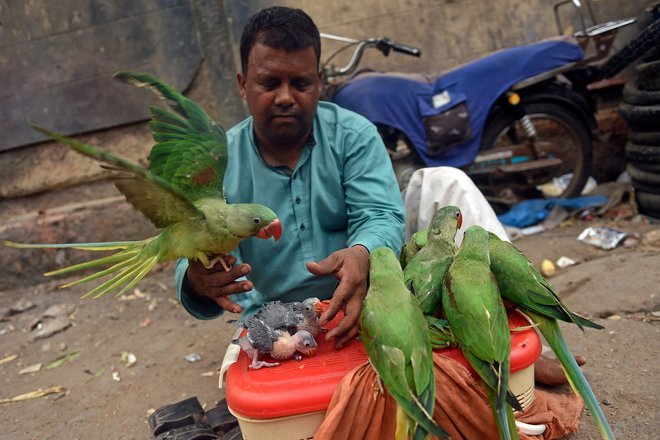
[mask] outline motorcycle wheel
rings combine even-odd
[[[532,121],[538,134],[536,141],[550,158],[559,158],[562,162],[559,168],[543,173],[530,182],[522,176],[518,181],[506,180],[501,183],[492,180],[489,189],[496,198],[506,194],[507,199],[514,203],[521,198],[538,197],[553,197],[568,198],[580,195],[590,174],[592,161],[592,147],[590,130],[577,114],[563,106],[553,102],[536,102],[525,104],[525,111]],[[519,122],[515,120],[511,114],[503,111],[499,111],[490,116],[482,137],[480,152],[485,152],[491,149],[512,146],[523,147],[527,141],[523,130]],[[567,183],[555,193],[551,194],[537,190],[538,186],[561,176],[566,176]]]

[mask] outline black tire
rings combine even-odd
[[[660,186],[656,186],[645,182],[634,180],[636,179],[631,179],[631,183],[633,187],[634,187],[636,191],[641,191],[649,193],[658,194],[660,195]]]
[[[634,165],[637,169],[652,173],[660,174],[660,163],[641,162],[637,161],[632,161],[634,162],[629,162]]]
[[[635,144],[642,145],[660,145],[660,131],[650,131],[646,132],[640,131],[628,131],[628,140]]]
[[[600,74],[605,78],[612,78],[623,69],[660,43],[660,19],[653,22],[641,32],[638,36],[633,39],[620,50],[605,62],[599,69]]]
[[[645,210],[656,212],[660,212],[660,194],[656,194],[648,192],[635,190],[636,200],[641,212]]]
[[[656,164],[660,163],[660,146],[642,145],[638,145],[631,142],[628,142],[625,147],[625,154],[630,160],[639,162],[648,163],[648,162]]]
[[[660,61],[654,61],[641,64],[636,67],[638,76],[638,85],[641,90],[650,91],[656,91],[660,90]]]
[[[243,437],[239,426],[237,426],[223,435],[221,439],[222,440],[243,440]]]
[[[562,168],[544,177],[546,182],[555,177],[570,173],[574,174],[568,185],[558,197],[567,198],[574,197],[580,194],[591,172],[592,158],[592,147],[590,130],[579,116],[573,111],[555,102],[533,102],[525,105],[525,111],[534,123],[539,134],[538,140],[550,139],[550,143],[555,147],[553,151],[549,151],[550,154],[564,161]],[[507,133],[512,126],[516,126],[518,143],[525,142],[524,136],[520,134],[520,127],[509,113],[500,110],[490,116],[483,134],[480,150],[485,151],[504,144],[511,144],[516,142]],[[564,130],[562,134],[558,134],[558,129]]]
[[[647,171],[639,168],[633,163],[629,163],[626,169],[631,178],[639,182],[643,182],[656,187],[660,190],[660,173],[656,173]]]
[[[660,91],[642,90],[640,89],[637,78],[633,78],[624,84],[623,93],[623,101],[629,104],[646,106],[647,105],[651,105],[660,104]]]
[[[645,106],[631,105],[626,103],[622,103],[619,108],[619,112],[623,119],[627,122],[631,129],[638,131],[655,131],[660,125],[660,105],[651,105]]]

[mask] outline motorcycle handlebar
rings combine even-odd
[[[380,38],[380,44],[386,45],[388,48],[393,50],[393,51],[417,57],[421,57],[421,49],[414,47],[401,44],[387,38]]]

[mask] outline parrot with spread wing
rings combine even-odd
[[[397,418],[396,439],[406,438],[411,432],[413,439],[420,440],[426,438],[429,433],[444,439],[450,438],[433,420],[433,411],[435,400],[435,380],[431,346],[426,323],[417,301],[409,292],[403,282],[403,275],[398,258],[392,250],[384,246],[373,250],[370,255],[369,287],[360,318],[361,337],[371,364],[397,404]]]
[[[497,280],[502,298],[512,303],[523,311],[534,322],[561,363],[572,387],[577,394],[581,395],[590,411],[604,439],[613,439],[614,436],[603,412],[592,390],[570,351],[560,330],[557,320],[576,324],[582,330],[586,327],[602,329],[602,326],[568,310],[552,286],[539,272],[523,253],[510,242],[500,240],[495,234],[490,233],[489,242],[489,249],[491,261],[490,267]]]
[[[93,274],[62,286],[66,287],[95,280],[107,275],[113,276],[84,295],[97,297],[114,290],[118,296],[139,282],[156,264],[181,258],[196,259],[211,268],[218,261],[228,270],[221,256],[236,248],[243,239],[252,237],[280,239],[282,227],[275,213],[265,206],[257,204],[227,204],[223,192],[223,181],[227,160],[227,139],[223,127],[211,118],[197,104],[157,78],[147,74],[124,71],[115,74],[116,78],[135,86],[147,88],[163,99],[169,100],[173,111],[155,106],[150,107],[152,118],[150,124],[155,142],[149,157],[150,167],[146,169],[94,147],[34,125],[37,130],[69,146],[78,152],[105,163],[105,167],[117,172],[114,178],[116,187],[136,209],[140,210],[161,231],[158,235],[143,240],[101,243],[45,244],[4,243],[9,246],[21,248],[70,248],[97,251],[120,250],[111,255],[49,272],[44,275],[58,275],[91,268],[108,267]]]
[[[455,243],[455,236],[462,223],[462,215],[460,209],[455,206],[446,206],[437,210],[434,214],[428,229],[426,244],[416,252],[403,271],[405,284],[418,300],[422,311],[426,315],[434,315],[440,311],[442,286],[447,271],[453,260],[456,248]]]
[[[446,317],[466,359],[485,383],[485,390],[494,414],[501,439],[519,439],[512,408],[523,410],[515,396],[508,389],[511,343],[507,314],[495,278],[491,272],[488,248],[488,233],[484,228],[475,225],[468,228],[444,280],[442,296],[442,303]]]

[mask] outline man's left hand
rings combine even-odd
[[[311,273],[317,276],[334,275],[339,281],[331,299],[328,308],[320,317],[321,326],[332,320],[340,309],[344,309],[345,316],[337,326],[326,334],[326,340],[335,340],[335,348],[341,348],[347,342],[359,334],[359,320],[363,302],[366,296],[369,271],[369,251],[363,246],[357,245],[350,248],[338,250],[319,262],[309,262],[305,265]]]

